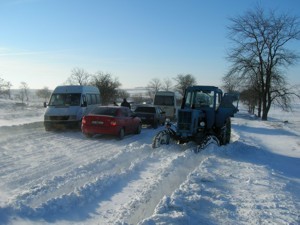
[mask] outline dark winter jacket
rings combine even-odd
[[[121,104],[121,106],[124,106],[129,108],[130,110],[131,108],[130,102],[129,104],[125,98]]]

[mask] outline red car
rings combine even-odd
[[[120,106],[99,106],[94,109],[87,115],[83,117],[81,127],[82,133],[86,135],[87,137],[91,137],[96,134],[106,134],[118,136],[122,140],[125,134],[133,133],[140,134],[142,125],[141,119],[134,114],[129,108]]]

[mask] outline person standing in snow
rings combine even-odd
[[[124,106],[129,108],[130,110],[131,108],[131,106],[129,102],[127,102],[126,98],[124,98],[122,104],[121,102],[121,106]]]

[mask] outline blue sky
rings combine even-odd
[[[263,0],[259,1],[245,0],[213,0],[209,1],[193,0],[71,0],[0,0],[0,78],[11,82],[14,88],[18,88],[21,82],[26,82],[30,88],[42,88],[46,86],[51,89],[64,83],[71,74],[71,70],[76,67],[84,69],[91,74],[100,71],[116,76],[122,84],[122,88],[130,88],[146,86],[152,78],[174,78],[178,74],[191,74],[195,76],[199,84],[221,85],[221,79],[228,70],[229,64],[226,60],[226,52],[230,46],[227,27],[229,23],[228,18],[237,16],[252,8],[259,3],[265,9],[274,9],[293,15],[300,16],[300,0]],[[300,62],[285,72],[292,83],[300,83]],[[300,52],[300,41],[291,44],[295,51]]]

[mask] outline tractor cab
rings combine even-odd
[[[185,109],[189,108],[194,109],[203,109],[210,108],[216,110],[216,109],[220,103],[222,94],[222,92],[219,88],[212,86],[191,86],[186,89],[185,95],[182,102],[181,109]]]

